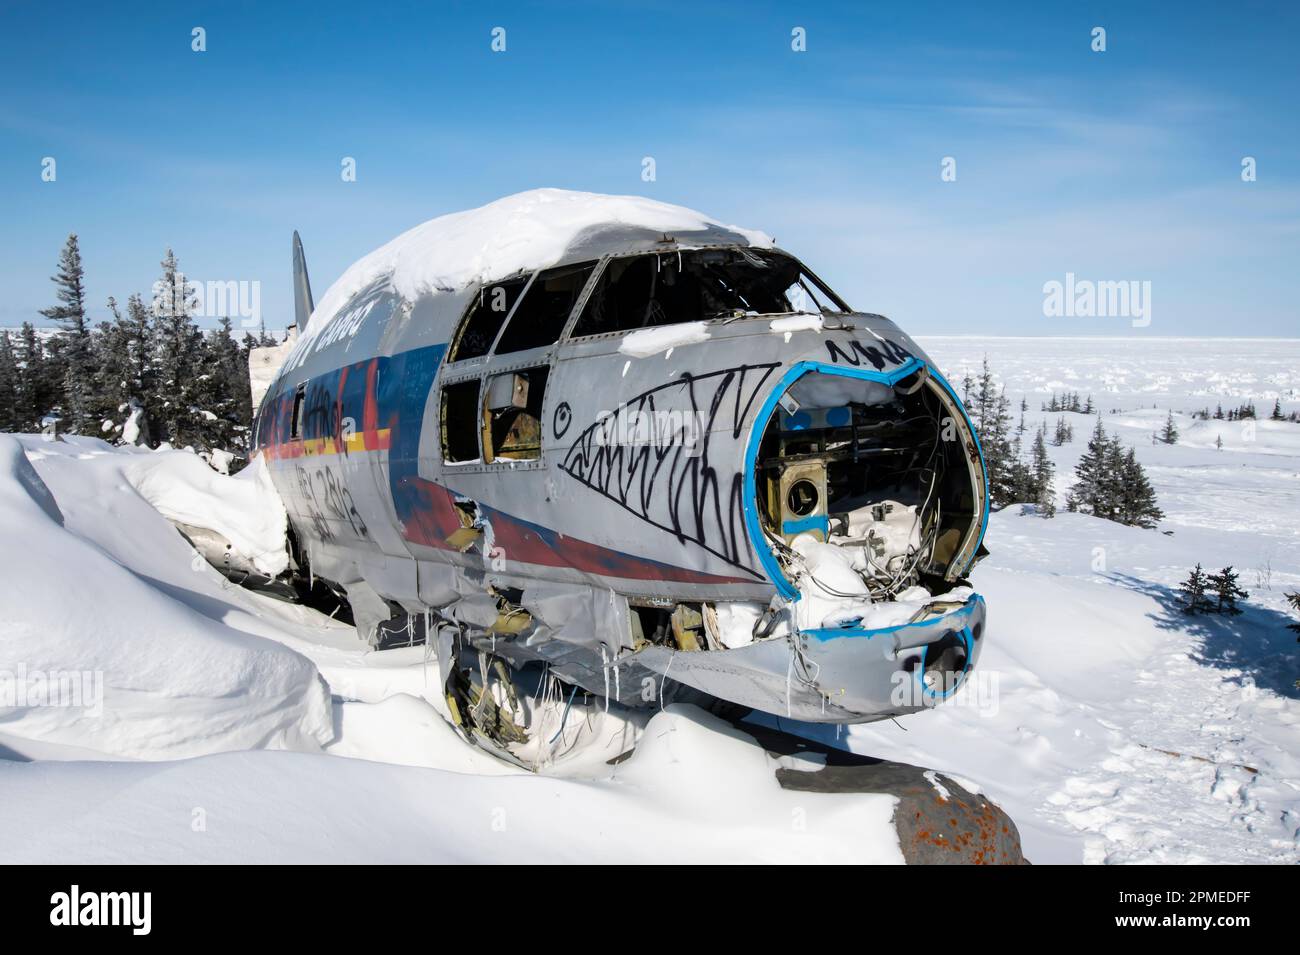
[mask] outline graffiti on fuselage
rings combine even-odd
[[[380,279],[354,297],[335,315],[321,327],[312,331],[306,329],[285,361],[282,373],[293,371],[303,366],[311,355],[317,354],[342,341],[355,338],[364,327],[371,330],[366,334],[375,336],[373,340],[377,342],[379,333],[387,324],[398,307],[400,300],[389,288],[386,279]]]
[[[312,382],[306,390],[302,410],[302,434],[341,439],[340,403],[336,399],[335,393],[318,380]]]
[[[827,338],[826,344],[831,362],[838,364],[847,364],[853,367],[859,367],[866,360],[878,371],[882,371],[888,366],[898,366],[914,356],[902,346],[884,339],[879,339],[877,344],[868,344],[855,339],[847,343],[847,350],[841,342]]]
[[[387,430],[379,427],[380,414],[377,392],[378,365],[383,359],[373,358],[303,381],[298,435],[292,434],[293,409],[297,392],[293,386],[284,387],[275,397],[269,399],[260,416],[258,435],[259,448],[271,459],[307,457],[324,454],[346,454],[359,450],[377,450],[386,447]]]
[[[336,536],[330,524],[349,527],[353,536],[358,539],[367,539],[370,533],[354,504],[352,493],[334,470],[324,467],[309,469],[301,465],[295,465],[295,477],[299,492],[299,498],[307,519],[322,541],[333,541]]]
[[[362,425],[353,446],[387,453],[388,489],[401,538],[411,543],[442,551],[453,550],[447,538],[462,526],[455,492],[420,475],[419,452],[428,400],[446,345],[435,345],[371,359],[305,382],[303,394],[324,383],[326,393],[345,396],[333,420],[362,411]],[[279,474],[292,481],[293,516],[298,532],[347,548],[346,530],[361,534],[365,525],[355,513],[345,483],[360,471],[311,458],[332,453],[328,450],[309,450],[309,446],[326,447],[331,439],[319,437],[328,427],[324,413],[312,417],[306,439],[290,439],[294,386],[266,400],[258,435],[259,445]],[[591,543],[477,501],[479,510],[492,525],[496,547],[513,563],[576,569],[590,575],[699,584],[745,584],[760,575],[746,567],[744,577],[712,574]],[[760,384],[745,374],[729,381],[744,398],[715,404],[706,396],[694,404],[712,410],[721,427],[727,412],[736,413],[729,426],[738,428]],[[707,484],[720,487],[721,479],[708,468],[700,473]],[[562,431],[572,424],[572,409],[555,419]],[[340,485],[329,484],[317,471],[338,476]],[[734,394],[727,386],[711,392],[718,397]],[[688,377],[670,385],[678,387],[695,380]]]
[[[375,391],[378,359],[374,358],[315,377],[303,383],[297,437],[293,433],[293,408],[297,393],[295,386],[283,389],[264,407],[258,434],[259,446],[269,460],[291,459],[296,516],[320,541],[333,542],[341,534],[359,540],[369,539],[370,533],[354,502],[347,473],[329,466],[311,466],[314,457],[334,455],[349,456],[354,450],[376,450],[386,447],[387,431],[379,428]]]
[[[580,482],[612,500],[643,521],[675,535],[679,541],[694,543],[734,566],[760,577],[747,563],[741,451],[736,444],[756,399],[781,363],[737,366],[699,375],[685,374],[676,380],[638,395],[583,430],[559,467]],[[619,431],[617,418],[652,416],[669,409],[699,418],[702,424],[700,442],[693,444],[618,443],[607,440],[608,435]],[[720,459],[709,460],[715,433],[729,436]]]

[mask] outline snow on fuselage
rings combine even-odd
[[[910,712],[948,696],[972,668],[983,636],[984,601],[960,585],[976,556],[988,512],[979,447],[959,402],[914,342],[885,317],[850,312],[812,273],[765,238],[658,202],[545,191],[425,224],[358,263],[324,297],[260,406],[256,437],[313,573],[346,588],[363,627],[399,608],[452,622],[516,665],[543,660],[565,679],[632,704],[657,703],[664,677],[732,702],[811,720],[857,722]],[[862,584],[849,593],[819,579],[839,557]],[[911,507],[915,530],[871,535]],[[505,222],[525,238],[513,244],[489,232]],[[436,270],[410,247],[444,254]],[[816,547],[832,547],[831,564],[810,559]],[[458,247],[468,262],[446,259]]]

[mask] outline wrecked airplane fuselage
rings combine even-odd
[[[461,285],[405,276],[413,253],[370,256],[326,295],[262,403],[256,436],[312,573],[346,590],[361,630],[401,612],[430,620],[442,660],[468,650],[522,668],[538,662],[567,682],[632,706],[660,705],[662,695],[680,684],[724,701],[810,721],[863,722],[913,712],[950,695],[971,671],[983,642],[985,607],[963,579],[977,558],[987,516],[986,479],[976,438],[958,398],[913,341],[885,317],[853,312],[799,261],[756,235],[707,221],[667,230],[658,217],[602,212],[607,197],[581,197],[592,206],[578,225],[566,221],[535,262]],[[531,202],[517,215],[546,217],[546,203]]]

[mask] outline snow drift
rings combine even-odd
[[[334,865],[367,862],[439,864],[591,863],[733,862],[902,863],[903,857],[892,820],[897,799],[879,794],[829,794],[783,789],[774,774],[778,764],[748,737],[693,707],[671,707],[653,718],[634,756],[590,779],[563,779],[502,770],[466,772],[471,762],[492,760],[451,735],[424,755],[458,772],[295,753],[237,753],[163,764],[0,763],[6,806],[22,806],[22,813],[0,812],[0,859],[6,863],[147,861],[157,863],[313,863]],[[198,794],[207,819],[221,821],[196,834],[189,825]]]
[[[135,456],[122,470],[134,488],[163,516],[172,521],[215,531],[229,541],[234,551],[264,573],[274,576],[285,570],[289,561],[286,548],[287,514],[266,470],[264,460],[259,454],[250,465],[233,477],[218,474],[196,455],[182,452],[163,453]]]
[[[185,577],[217,578],[207,564],[198,565],[178,533],[135,492],[127,475],[155,455],[114,451],[96,439],[56,442],[0,435],[0,521],[5,537],[0,560],[0,734],[81,748],[119,757],[170,758],[252,748],[317,750],[333,737],[330,695],[312,662],[280,644],[233,629],[206,614],[202,587],[186,585]],[[187,468],[181,457],[206,470],[201,461],[186,452],[164,452],[155,458],[159,466]],[[28,459],[24,443],[46,472],[43,478]]]

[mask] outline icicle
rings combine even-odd
[[[615,698],[621,700],[620,671],[620,665],[615,661],[614,666],[615,692]]]
[[[609,675],[606,648],[602,643],[601,647],[602,665],[602,670],[604,678],[604,697],[605,701],[604,710],[608,714],[609,706]]]
[[[667,675],[671,667],[676,651],[670,651],[670,659],[661,678],[659,689],[659,693],[661,712],[664,708],[664,685],[666,681]]]
[[[436,632],[431,634],[429,613],[426,609],[425,614],[426,619],[425,638],[425,649],[423,657],[422,674],[425,689],[429,687],[427,670],[432,656],[436,651],[436,645],[440,635],[442,624],[438,624]]]

